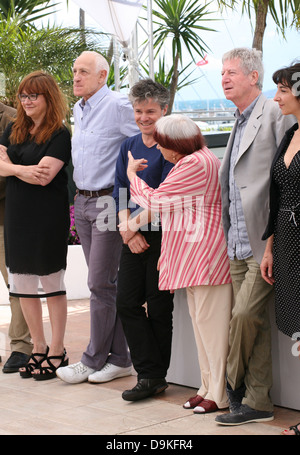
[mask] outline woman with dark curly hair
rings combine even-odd
[[[278,103],[283,115],[293,114],[297,120],[294,126],[287,131],[276,153],[271,169],[270,204],[270,210],[269,221],[262,239],[268,239],[261,267],[262,276],[269,284],[274,285],[275,295],[275,310],[277,327],[280,331],[293,339],[297,339],[300,331],[300,282],[299,278],[300,268],[300,141],[299,123],[300,119],[300,62],[289,67],[280,69],[273,74],[273,80],[277,86],[277,92],[274,99]],[[284,435],[293,434],[300,435],[300,423],[284,431]]]

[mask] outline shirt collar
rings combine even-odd
[[[245,120],[248,120],[258,100],[260,96],[259,94],[254,100],[240,115],[239,109],[236,109],[234,115],[239,122],[241,122]]]
[[[107,93],[109,90],[108,86],[106,84],[102,87],[93,95],[86,101],[82,98],[80,101],[79,106],[81,107],[82,111],[85,105],[89,105],[92,108],[94,108],[101,100]]]

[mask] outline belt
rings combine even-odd
[[[290,217],[289,222],[297,227],[298,226],[295,217],[295,212],[300,210],[300,201],[299,203],[291,208],[279,208],[280,211],[290,212]]]
[[[76,192],[84,196],[85,197],[100,197],[112,193],[114,186],[111,186],[111,187],[104,189],[96,191],[85,190],[81,190],[77,189]]]

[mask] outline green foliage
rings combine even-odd
[[[97,42],[97,34],[88,30],[85,31],[85,41],[82,40],[82,30],[74,28],[63,28],[49,25],[39,30],[31,27],[22,28],[23,23],[19,16],[9,17],[6,21],[0,14],[0,70],[5,76],[5,100],[9,105],[14,105],[16,91],[20,82],[24,76],[33,71],[38,70],[43,70],[48,72],[54,76],[69,99],[71,105],[74,100],[72,89],[72,65],[77,56],[84,50],[96,50],[103,53],[101,46]]]
[[[50,0],[0,0],[0,12],[3,18],[7,19],[13,17],[17,17],[22,20],[23,25],[29,26],[33,26],[33,21],[44,17],[52,13],[54,11],[51,8],[55,7],[58,3],[54,4],[50,4]]]
[[[255,24],[253,40],[254,47],[260,48],[262,51],[262,43],[265,30],[267,23],[266,19],[269,15],[275,23],[278,32],[282,34],[283,38],[287,37],[285,32],[295,25],[298,29],[300,20],[300,0],[221,0],[217,0],[220,12],[227,8],[236,9],[236,6],[241,6],[242,15],[247,14],[252,24]],[[258,25],[263,22],[262,29]],[[262,34],[261,37],[258,35]]]
[[[207,5],[201,3],[196,0],[154,0],[160,10],[153,10],[153,14],[158,20],[152,20],[157,26],[153,33],[154,37],[154,46],[157,54],[163,47],[168,36],[172,38],[172,54],[174,59],[178,53],[181,62],[182,62],[183,46],[185,47],[194,61],[194,55],[201,56],[208,51],[208,47],[200,36],[199,31],[216,31],[199,24],[202,22],[206,22],[210,20],[207,16],[212,13],[207,10]]]
[[[205,26],[204,22],[211,20],[208,16],[212,14],[208,9],[208,4],[204,4],[196,0],[155,0],[156,7],[153,8],[153,24],[156,26],[153,31],[153,45],[157,56],[162,49],[167,45],[168,39],[171,39],[172,55],[173,64],[172,69],[172,77],[169,85],[170,91],[170,104],[167,113],[171,113],[174,101],[176,91],[178,90],[179,74],[179,65],[183,65],[183,53],[186,49],[191,58],[194,62],[201,57],[210,49],[201,37],[201,32],[216,31]]]
[[[165,87],[169,89],[171,85],[173,72],[174,72],[174,64],[168,70],[165,61],[165,57],[159,56],[158,70],[155,72],[154,77],[155,81],[159,83]],[[194,62],[191,62],[178,72],[178,79],[177,92],[186,86],[194,83],[200,79],[199,77],[192,80],[189,78],[194,71],[193,69],[189,74],[185,75],[187,70]],[[142,64],[141,65],[143,68],[147,75],[149,75],[149,67]]]

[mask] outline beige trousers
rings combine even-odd
[[[28,327],[23,315],[19,299],[15,297],[10,296],[11,314],[11,319],[9,329],[9,334],[11,351],[15,351],[25,353],[23,354],[31,355],[32,350],[32,346],[31,339]],[[3,225],[0,225],[0,270],[7,285],[8,281],[7,270],[5,264],[4,237],[4,229]]]
[[[273,295],[273,287],[264,281],[261,275],[260,265],[251,257],[244,260],[230,260],[230,270],[232,279],[234,295],[234,304],[230,329],[230,350],[227,368],[227,379],[233,391],[245,384],[246,388],[245,397],[242,402],[257,410],[270,412],[274,409],[269,395],[272,384],[271,331],[269,317],[269,303]]]
[[[223,284],[225,285],[208,286],[204,285],[186,288],[189,311],[191,317],[198,354],[198,358],[201,375],[201,386],[198,392],[202,397],[216,402],[217,406],[221,409],[228,407],[228,400],[226,392],[226,382],[225,377],[229,343],[229,328],[232,306],[232,288],[231,284]]]

